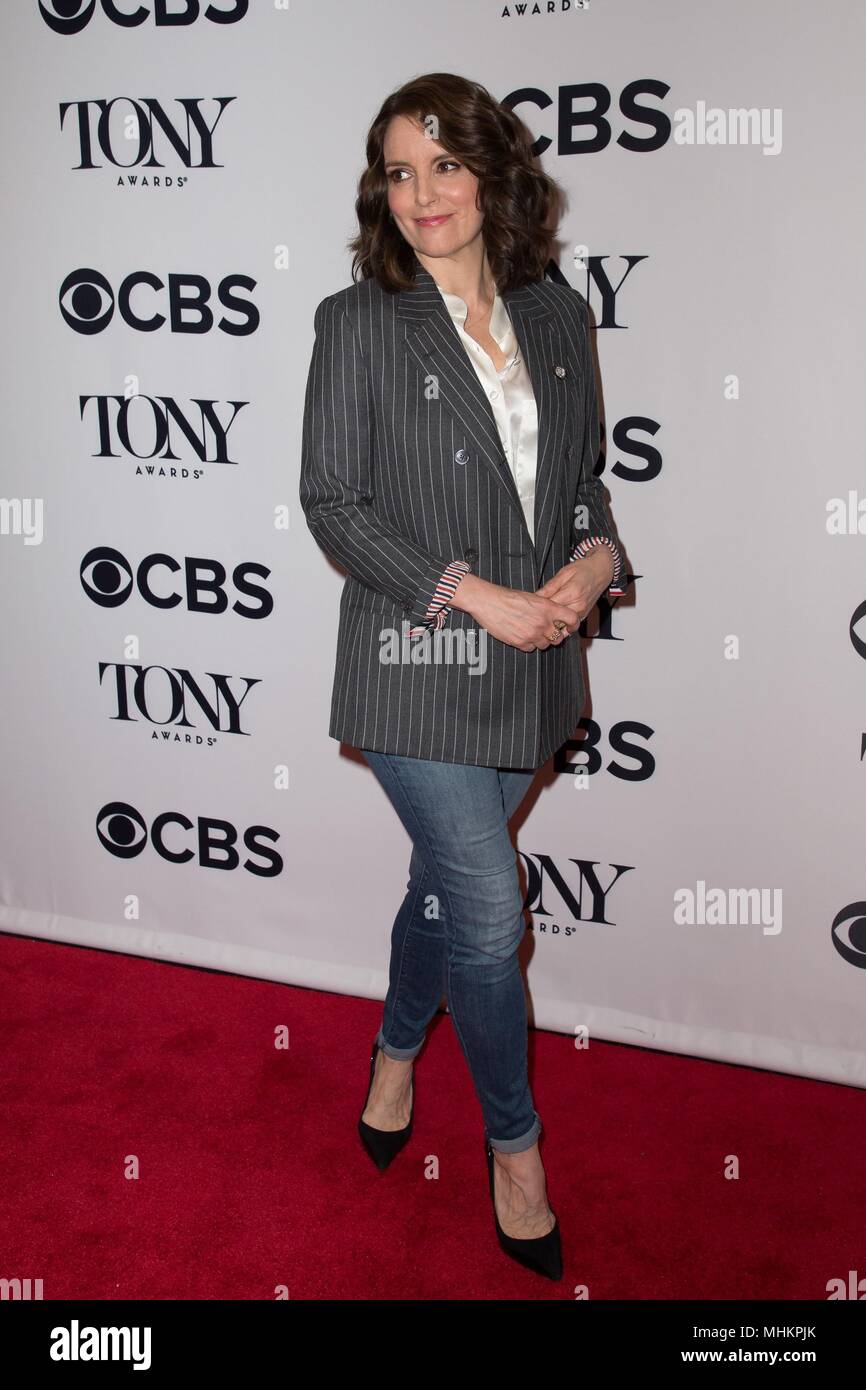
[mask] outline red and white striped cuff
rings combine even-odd
[[[446,567],[437,583],[433,596],[428,606],[424,622],[410,629],[408,636],[412,637],[428,631],[441,629],[444,625],[450,609],[448,604],[464,574],[470,572],[470,564],[461,560],[454,560]]]
[[[571,560],[585,557],[594,546],[604,545],[612,551],[615,565],[613,577],[607,591],[614,596],[622,596],[626,593],[624,568],[621,553],[613,541],[606,537],[597,535],[582,538],[571,547]]]

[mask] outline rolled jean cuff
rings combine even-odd
[[[414,1059],[418,1054],[423,1046],[423,1041],[414,1048],[408,1049],[400,1049],[392,1047],[386,1043],[381,1030],[380,1030],[376,1038],[376,1042],[379,1047],[385,1054],[393,1060],[405,1061]]]
[[[507,1140],[498,1140],[488,1137],[488,1143],[492,1149],[505,1153],[514,1153],[521,1152],[532,1147],[535,1143],[542,1129],[540,1118],[535,1111],[535,1120],[529,1131],[524,1135],[515,1139]]]

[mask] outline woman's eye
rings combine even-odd
[[[409,171],[399,169],[389,170],[388,176],[389,180],[396,183],[404,181],[398,176]],[[461,167],[459,162],[451,160],[442,160],[438,167],[441,170],[447,166],[453,169],[458,169]]]

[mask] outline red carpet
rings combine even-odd
[[[565,1276],[555,1285],[513,1264],[497,1246],[487,1186],[480,1109],[448,1015],[438,1016],[418,1064],[414,1137],[384,1175],[377,1174],[356,1133],[380,1003],[9,935],[0,935],[4,1120],[0,1152],[3,1216],[1,1277],[41,1278],[48,1299],[274,1299],[280,1285],[296,1300],[572,1299],[576,1286],[588,1285],[590,1299],[826,1299],[826,1280],[866,1269],[859,1177],[863,1150],[863,1092],[856,1089],[603,1042],[578,1053],[566,1035],[530,1032],[530,1069],[551,1204],[562,1225]],[[740,1159],[739,1181],[722,1176],[728,1154]],[[275,1029],[289,1027],[290,1049],[274,1049]],[[133,1158],[139,1165],[136,1181],[123,1176]]]

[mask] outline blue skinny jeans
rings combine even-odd
[[[413,842],[407,892],[393,924],[388,989],[377,1043],[390,1058],[407,1061],[417,1055],[444,993],[481,1107],[487,1142],[495,1149],[511,1154],[533,1146],[543,1126],[533,1104],[528,1078],[526,996],[517,953],[525,929],[516,858],[507,827],[536,772],[426,760],[362,749],[362,754],[379,781]]]

